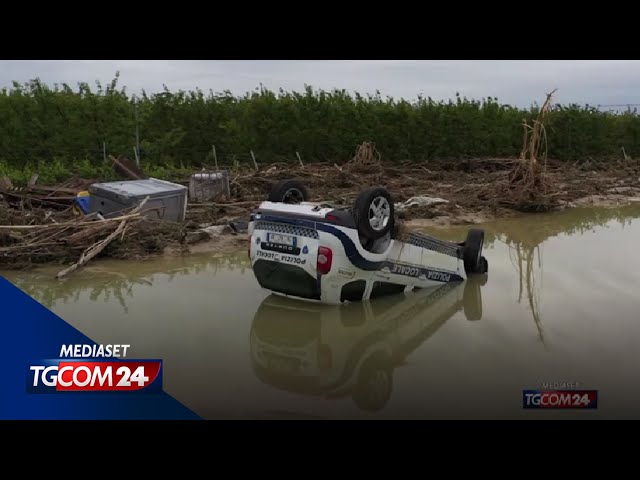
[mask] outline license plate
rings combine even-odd
[[[276,233],[269,233],[267,237],[268,242],[285,245],[295,247],[296,245],[296,236],[287,235]]]

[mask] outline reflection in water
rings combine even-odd
[[[528,304],[538,333],[539,339],[546,348],[539,308],[540,291],[536,286],[536,271],[535,264],[537,263],[540,279],[542,278],[542,258],[539,245],[531,246],[519,239],[505,235],[504,241],[509,247],[509,257],[517,272],[519,280],[518,303],[522,303],[523,289],[523,284],[526,291]]]
[[[508,248],[509,259],[518,275],[518,285],[517,302],[527,305],[536,329],[539,341],[547,348],[547,344],[540,310],[543,273],[543,251],[546,243],[551,239],[557,237],[573,237],[577,243],[587,241],[598,244],[596,239],[584,240],[583,235],[603,228],[607,229],[619,226],[622,231],[640,217],[640,209],[638,205],[608,208],[574,208],[555,213],[514,217],[495,221],[481,226],[485,231],[485,249],[490,249],[496,242],[505,244]],[[429,233],[453,240],[461,238],[468,227],[462,226],[445,231],[438,229],[424,229]],[[492,261],[496,260],[488,252],[489,268],[489,279],[491,279]],[[583,250],[576,247],[576,251]]]
[[[546,347],[545,339],[539,307],[542,277],[542,244],[551,238],[560,235],[566,235],[583,234],[597,227],[603,227],[615,220],[623,228],[628,225],[636,218],[640,217],[640,212],[636,208],[623,207],[606,209],[574,209],[555,214],[538,217],[535,228],[531,228],[528,222],[524,222],[519,219],[497,222],[488,228],[496,231],[495,238],[509,246],[509,257],[518,274],[519,285],[518,294],[518,303],[522,302],[524,292],[541,343]],[[490,234],[490,238],[495,236]]]
[[[453,315],[463,309],[467,320],[481,320],[482,313],[481,285],[486,282],[486,276],[475,276],[466,282],[435,287],[373,300],[340,306],[332,306],[298,301],[272,295],[263,300],[255,315],[250,334],[250,349],[254,372],[263,382],[284,390],[339,399],[349,394],[360,409],[367,411],[378,411],[386,405],[392,394],[394,369],[404,364],[407,357],[430,337]]]
[[[128,313],[127,300],[133,300],[135,285],[153,286],[158,275],[162,275],[165,282],[172,282],[178,277],[206,272],[211,275],[216,275],[219,270],[223,273],[238,271],[243,274],[252,267],[245,254],[223,255],[204,255],[183,259],[178,258],[156,259],[152,261],[115,261],[97,262],[63,280],[55,280],[54,276],[60,268],[40,268],[35,272],[17,276],[15,272],[8,272],[7,278],[25,292],[50,309],[61,303],[68,304],[77,302],[82,294],[87,292],[92,302],[118,302],[124,313]]]

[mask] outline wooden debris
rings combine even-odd
[[[148,252],[156,251],[171,242],[181,242],[184,226],[147,218],[145,214],[155,208],[146,208],[142,205],[125,211],[122,216],[116,218],[102,219],[96,214],[80,216],[70,211],[62,211],[38,209],[33,210],[12,208],[6,205],[0,205],[0,265],[4,268],[25,268],[34,263],[56,262],[57,263],[82,260],[82,265],[101,252],[116,238],[121,242],[110,251],[110,256],[143,258]],[[106,244],[101,243],[119,229],[119,235],[114,235]]]
[[[125,229],[128,220],[122,220],[115,231],[111,233],[108,237],[96,243],[90,247],[83,253],[78,261],[69,267],[59,272],[56,276],[57,280],[62,278],[88,262],[98,254]]]
[[[351,172],[377,172],[382,170],[381,157],[374,144],[370,142],[364,142],[360,145],[359,145],[353,158],[345,165],[345,169]]]
[[[149,199],[147,196],[141,203],[132,210],[130,214],[110,220],[116,220],[120,219],[117,229],[104,239],[97,242],[83,252],[79,260],[71,266],[59,272],[56,276],[57,279],[60,279],[74,271],[79,267],[85,264],[97,255],[108,245],[121,234],[124,233],[128,221],[134,218],[140,218],[142,209]],[[107,222],[107,220],[103,220],[102,222]]]
[[[129,179],[134,180],[146,179],[148,177],[141,168],[137,166],[134,162],[126,158],[119,157],[117,158],[111,155],[109,157],[112,163],[112,166],[117,173],[122,176]]]

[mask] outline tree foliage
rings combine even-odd
[[[87,83],[79,83],[75,89],[66,84],[50,87],[37,79],[0,90],[0,164],[20,169],[30,165],[58,162],[68,165],[86,164],[101,165],[104,141],[109,154],[132,156],[135,143],[136,105],[143,161],[151,164],[175,166],[194,166],[213,162],[211,145],[215,144],[219,161],[230,165],[232,157],[247,163],[250,149],[254,151],[259,162],[296,161],[295,151],[299,151],[306,162],[319,161],[342,162],[352,157],[357,145],[364,141],[373,141],[385,161],[478,157],[512,157],[518,155],[522,147],[522,122],[535,116],[538,108],[521,109],[502,104],[495,98],[472,100],[458,96],[449,102],[420,97],[412,102],[382,96],[378,93],[371,95],[349,94],[345,90],[321,91],[308,86],[301,92],[270,91],[261,87],[242,96],[234,96],[230,92],[170,91],[166,88],[160,93],[135,97],[119,86],[117,76],[104,88],[98,81],[93,89]],[[549,115],[549,157],[570,161],[612,157],[620,158],[622,146],[628,155],[640,157],[640,118],[634,113],[615,114],[580,105],[554,105]]]

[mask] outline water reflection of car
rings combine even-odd
[[[251,354],[254,372],[261,381],[283,390],[329,398],[340,398],[350,394],[358,407],[367,411],[377,411],[385,406],[391,395],[393,384],[393,371],[417,348],[439,329],[453,315],[462,310],[468,320],[478,320],[482,317],[481,285],[487,277],[474,277],[463,283],[448,283],[441,286],[381,298],[368,302],[337,306],[317,304],[271,295],[262,302],[255,315],[250,334]]]

